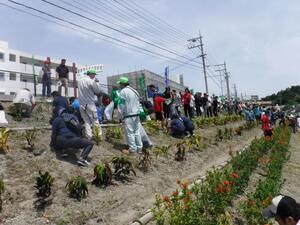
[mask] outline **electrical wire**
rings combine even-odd
[[[19,3],[12,0],[6,0],[12,3],[29,9],[35,11],[39,13],[64,22],[74,26],[90,32],[95,33],[98,35],[111,39],[115,41],[141,50],[149,53],[157,55],[161,57],[166,58],[174,62],[179,63],[184,63],[183,61],[166,56],[156,52],[134,45],[118,39],[110,36],[93,30],[69,21],[53,15],[48,13],[32,7],[24,4],[23,3]],[[189,65],[189,67],[200,68],[198,67],[193,65]]]
[[[170,53],[180,57],[183,58],[188,59],[190,59],[177,53],[173,51],[150,42],[144,39],[128,33],[120,30],[111,26],[98,21],[90,18],[79,13],[78,13],[66,8],[51,2],[47,0],[41,0],[41,1],[53,6],[60,9],[70,13],[78,16],[85,19],[95,23],[112,30],[127,36],[129,37],[145,43],[151,46]],[[8,0],[11,1],[13,0]]]

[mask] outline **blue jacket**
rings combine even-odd
[[[55,146],[56,138],[58,136],[66,137],[70,138],[75,137],[79,137],[69,129],[66,125],[62,117],[61,116],[57,116],[52,122],[52,127],[51,144],[53,146]]]
[[[68,106],[68,102],[66,98],[62,96],[58,96],[54,98],[53,103],[53,107],[57,108],[58,107],[67,108]]]
[[[72,107],[79,112],[80,110],[80,106],[79,99],[75,99],[72,104]]]
[[[192,121],[188,118],[184,116],[180,116],[179,119],[183,121],[186,131],[190,131],[194,130],[194,126]]]
[[[177,136],[183,136],[185,133],[186,128],[185,127],[183,121],[182,121],[179,119],[173,119],[170,124],[171,132],[172,135]]]

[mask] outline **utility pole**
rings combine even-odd
[[[227,89],[227,95],[229,103],[231,102],[230,92],[229,81],[229,73],[227,72],[226,63],[225,61],[224,63],[224,67],[225,77]]]
[[[188,49],[199,48],[201,52],[201,53],[200,57],[202,58],[202,62],[203,68],[204,77],[206,93],[208,94],[208,85],[207,80],[206,65],[205,58],[206,54],[204,53],[204,49],[203,47],[204,45],[202,41],[203,36],[202,38],[200,31],[199,33],[199,37],[190,39],[188,41],[192,43],[193,45],[187,48],[190,48]],[[196,42],[199,41],[199,44],[195,44],[195,42]]]
[[[237,101],[237,91],[236,84],[234,84],[234,88],[235,98],[236,103]]]

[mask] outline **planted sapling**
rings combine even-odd
[[[128,180],[128,176],[130,173],[130,172],[134,174],[136,177],[135,169],[134,171],[133,166],[131,162],[128,158],[120,156],[115,156],[111,161],[111,162],[113,165],[114,170],[113,175],[114,179],[121,181]]]
[[[155,153],[156,158],[160,155],[167,156],[168,154],[168,152],[171,147],[171,145],[165,145],[161,146],[155,146],[153,150],[154,155]]]
[[[182,161],[186,159],[185,156],[185,147],[183,142],[180,142],[176,144],[177,152],[175,154],[175,160],[178,161]]]
[[[110,142],[115,139],[116,140],[120,140],[122,137],[122,128],[107,128],[106,132],[105,133],[105,137],[106,141]]]
[[[0,131],[0,151],[1,153],[5,153],[9,151],[8,139],[10,134],[10,130],[7,128],[1,128]]]
[[[96,185],[98,187],[104,187],[104,188],[112,184],[112,179],[113,177],[111,169],[108,163],[103,164],[101,162],[97,164],[94,169],[94,174],[95,178],[92,182],[92,184]]]
[[[32,151],[33,150],[34,150],[36,137],[36,128],[32,129],[34,130],[26,130],[24,136],[27,142],[28,147],[24,147]]]
[[[34,186],[37,190],[36,195],[38,198],[37,202],[36,203],[40,202],[41,204],[51,195],[51,191],[54,180],[54,179],[50,174],[49,172],[45,172],[44,175],[40,170],[39,172],[39,176],[35,178],[36,182],[36,185]]]
[[[138,166],[143,172],[147,172],[148,171],[151,164],[151,160],[150,153],[145,149],[143,149],[142,153],[139,158],[139,161]]]
[[[66,189],[69,194],[70,197],[75,198],[80,201],[81,199],[86,197],[88,193],[88,189],[86,180],[85,178],[81,176],[76,176],[78,177],[74,177],[69,180],[66,185]]]
[[[99,145],[102,140],[102,135],[100,126],[94,125],[92,129],[92,133],[93,137],[92,138],[96,145]]]

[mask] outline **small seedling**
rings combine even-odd
[[[39,170],[39,175],[40,176],[36,177],[36,185],[34,186],[37,190],[37,192],[36,194],[39,199],[44,199],[50,196],[51,194],[51,190],[54,180],[54,179],[50,174],[49,172],[45,172],[44,174],[40,171]]]
[[[131,171],[136,177],[136,174],[134,170],[131,162],[128,158],[120,156],[115,156],[111,161],[112,165],[113,164],[114,169],[113,176],[115,180],[121,181],[128,180],[128,176],[130,173]]]
[[[148,121],[147,121],[144,126],[147,131],[147,133],[154,134],[158,134],[161,126],[156,121],[152,120]]]
[[[81,199],[86,197],[88,193],[87,183],[85,178],[81,176],[76,176],[78,177],[74,177],[69,180],[66,185],[66,189],[69,194],[70,197],[75,198],[80,201]]]
[[[242,135],[242,129],[243,128],[239,127],[235,129],[235,133],[240,136]]]
[[[110,142],[115,139],[120,140],[122,137],[122,128],[107,128],[106,132],[105,133],[105,137],[106,141]]]
[[[167,156],[168,154],[168,152],[171,147],[171,145],[165,145],[161,146],[155,146],[153,150],[154,155],[155,153],[156,158],[160,155]]]
[[[224,136],[223,137],[223,133],[221,129],[217,129],[216,140],[221,141],[222,141]]]
[[[14,104],[13,104],[9,106],[8,110],[8,114],[12,116],[15,121],[20,121],[24,118],[22,118],[21,110]]]
[[[138,166],[143,172],[147,172],[148,171],[150,166],[151,166],[151,160],[150,153],[145,149],[143,149],[142,153],[139,158],[139,161]]]
[[[34,130],[26,130],[24,136],[26,140],[28,145],[28,149],[30,150],[34,150],[36,137],[36,128],[32,129]]]
[[[187,141],[184,142],[187,144],[188,149],[192,150],[201,151],[207,146],[203,143],[203,140],[201,136],[199,135],[195,135],[191,136]]]
[[[92,129],[92,133],[93,137],[92,138],[96,145],[99,145],[102,140],[102,134],[100,126],[94,125]]]
[[[0,213],[2,210],[2,194],[3,194],[5,189],[4,182],[2,177],[0,177]]]
[[[175,160],[178,161],[182,161],[186,159],[185,156],[185,147],[183,142],[180,142],[176,144],[177,152],[175,154]]]
[[[112,177],[113,177],[111,169],[108,163],[103,164],[101,162],[97,164],[94,169],[94,174],[95,178],[92,182],[92,184],[96,185],[98,187],[104,187],[104,188],[112,184]]]
[[[7,128],[1,128],[0,131],[0,152],[3,153],[7,153],[9,150],[8,139],[10,134],[10,130]]]

